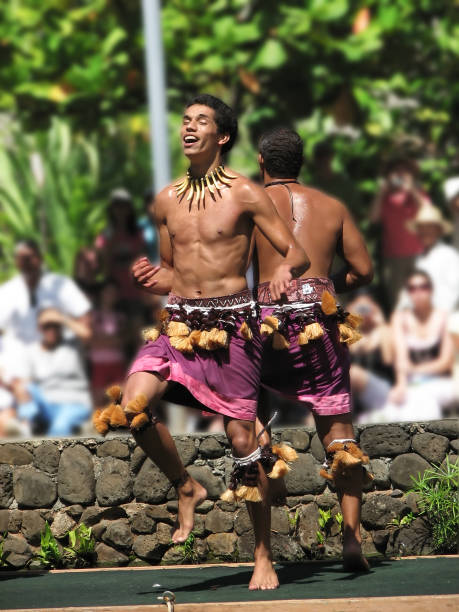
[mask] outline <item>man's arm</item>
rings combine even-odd
[[[353,290],[363,285],[369,284],[373,278],[373,268],[371,260],[363,238],[346,207],[341,205],[343,212],[342,228],[341,237],[336,251],[345,262],[345,266],[334,275],[332,277],[337,293]]]
[[[289,281],[293,278],[301,276],[310,266],[310,262],[304,250],[295,239],[293,235],[279,215],[273,203],[262,188],[254,185],[248,185],[243,187],[247,191],[245,200],[254,222],[257,227],[279,253],[284,256],[284,262],[277,267],[270,282],[270,291],[274,300],[278,300],[287,289]]]
[[[142,257],[136,260],[132,266],[131,270],[135,283],[141,288],[151,293],[158,295],[166,295],[171,291],[173,275],[173,255],[172,246],[164,215],[162,213],[162,208],[164,196],[162,191],[153,203],[150,210],[152,217],[159,235],[159,243],[160,265],[152,265],[146,257]]]

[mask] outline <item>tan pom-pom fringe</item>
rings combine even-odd
[[[338,323],[340,342],[350,345],[358,341],[362,338],[362,335],[357,331],[345,323]]]
[[[359,315],[351,313],[348,313],[345,320],[346,324],[347,324],[354,329],[359,329],[359,328],[363,321],[363,317]]]
[[[268,325],[264,323],[263,322],[260,326],[260,332],[262,336],[267,336],[271,335],[274,331],[274,329]]]
[[[321,307],[324,314],[329,316],[330,315],[336,314],[337,310],[337,305],[336,300],[333,295],[329,292],[325,290],[322,294],[322,298]]]
[[[161,331],[161,327],[159,326],[153,326],[142,330],[142,336],[145,341],[149,341],[154,342],[157,340],[160,335]]]
[[[253,339],[253,335],[252,331],[248,325],[246,321],[244,321],[240,327],[239,332],[243,338],[247,341],[251,341]]]
[[[137,431],[141,429],[150,422],[149,416],[145,413],[144,412],[135,416],[131,422],[130,426],[132,430]]]
[[[103,411],[102,409],[99,409],[94,412],[92,419],[93,425],[96,430],[99,434],[104,435],[106,434],[109,428],[109,427],[108,423],[100,418]]]
[[[134,399],[128,402],[124,410],[127,415],[136,415],[145,411],[148,405],[148,399],[145,394],[142,393],[137,395]]]
[[[170,321],[167,326],[166,332],[169,337],[184,337],[189,336],[190,330],[186,324],[182,322],[178,321]]]
[[[272,452],[285,461],[290,463],[295,461],[298,459],[298,455],[296,451],[291,447],[285,444],[280,445],[274,445],[272,448]]]
[[[262,501],[262,497],[258,488],[259,487],[253,487],[242,485],[235,490],[235,495],[238,500],[243,500],[251,502],[255,502],[258,503]]]
[[[276,479],[281,478],[287,474],[291,469],[284,460],[279,458],[274,465],[272,471],[267,476],[272,479]]]
[[[159,313],[159,315],[158,317],[161,323],[164,324],[168,322],[170,318],[170,314],[166,309],[162,309]]]
[[[327,457],[332,457],[327,460],[329,471],[323,468],[320,471],[320,475],[328,480],[336,481],[337,478],[352,480],[357,477],[359,477],[355,469],[369,463],[369,458],[355,442],[351,442],[343,443],[338,441],[329,445],[327,449]],[[364,478],[368,481],[373,480],[373,476],[365,470]]]
[[[314,322],[305,326],[302,332],[298,336],[298,345],[304,345],[311,341],[318,339],[322,337],[324,332],[321,326],[318,322]]]
[[[129,424],[125,413],[123,409],[120,404],[115,404],[111,414],[110,423],[110,427],[127,427]]]
[[[264,324],[272,328],[272,330],[277,330],[279,326],[279,319],[273,316],[266,316],[263,321]]]
[[[106,394],[112,402],[119,402],[121,401],[122,391],[120,386],[118,385],[113,385],[106,390]]]
[[[107,423],[109,426],[112,414],[112,413],[115,407],[115,404],[110,404],[109,406],[105,407],[102,411],[100,415],[100,419],[101,421]]]
[[[169,338],[171,346],[181,352],[186,353],[190,353],[194,352],[194,347],[192,342],[189,336],[183,337],[185,336],[173,336]]]
[[[220,497],[221,500],[227,502],[232,503],[236,501],[237,501],[237,499],[234,491],[230,489],[227,489]]]
[[[288,349],[290,345],[290,344],[286,338],[281,334],[276,331],[273,333],[273,337],[272,346],[274,350],[281,350]]]

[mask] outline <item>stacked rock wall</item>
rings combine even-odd
[[[196,434],[175,437],[179,452],[190,474],[207,488],[208,498],[197,510],[193,546],[172,546],[170,536],[177,512],[177,498],[168,481],[130,437],[47,440],[35,440],[0,444],[0,534],[4,534],[3,550],[11,564],[18,569],[27,565],[38,549],[46,520],[58,541],[65,545],[67,532],[82,523],[91,526],[96,540],[96,562],[101,565],[166,564],[222,560],[247,561],[252,559],[253,541],[249,518],[244,505],[219,501],[232,468],[227,442],[223,435]],[[366,554],[425,554],[432,551],[430,535],[422,518],[417,518],[406,528],[399,529],[387,526],[410,512],[417,513],[416,496],[407,492],[412,485],[411,476],[424,471],[432,463],[442,463],[448,453],[456,461],[459,448],[459,422],[453,419],[420,424],[359,426],[358,433],[362,447],[370,456],[370,470],[376,477],[364,494],[362,513],[363,548]],[[323,546],[318,546],[317,536],[319,511],[330,509],[334,516],[339,510],[336,495],[319,473],[324,451],[314,431],[309,428],[275,430],[274,442],[285,441],[298,450],[299,458],[286,478],[288,495],[285,506],[273,509],[272,538],[274,555],[277,560],[298,560],[319,556],[340,556],[341,547],[338,523],[334,522]]]

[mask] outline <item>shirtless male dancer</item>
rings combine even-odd
[[[345,444],[354,439],[351,413],[348,347],[342,342],[354,333],[346,324],[341,330],[349,334],[340,341],[339,322],[344,320],[346,314],[340,308],[336,311],[335,292],[345,292],[371,282],[373,273],[371,261],[363,239],[345,206],[333,198],[315,189],[298,184],[297,178],[303,162],[303,143],[297,132],[284,128],[278,128],[264,134],[260,139],[258,160],[265,188],[280,215],[292,231],[297,241],[307,249],[311,264],[306,274],[290,282],[288,290],[279,303],[268,285],[282,259],[259,231],[255,232],[259,276],[258,295],[264,340],[261,385],[288,398],[307,403],[311,408],[320,440],[326,449],[333,450],[332,443],[338,440]],[[363,469],[359,466],[350,476],[334,478],[343,516],[344,527],[343,555],[345,568],[359,571],[368,569],[368,564],[361,552],[360,517]],[[329,274],[336,253],[344,260],[344,268],[330,279]],[[330,313],[326,316],[321,307],[323,291],[328,291]],[[260,419],[264,423],[263,410],[260,404]],[[269,436],[265,434],[262,442],[269,443]],[[327,456],[331,463],[333,453]]]
[[[224,416],[225,431],[230,442],[235,463],[232,481],[250,505],[252,520],[265,511],[266,503],[254,503],[257,490],[267,491],[266,468],[255,433],[255,424],[261,362],[261,344],[255,304],[247,287],[245,274],[249,263],[253,231],[255,226],[279,255],[278,263],[271,268],[270,290],[275,299],[279,298],[291,280],[303,274],[309,263],[307,256],[279,216],[264,189],[222,165],[222,155],[231,149],[237,134],[237,120],[232,110],[218,98],[205,94],[193,98],[185,108],[180,134],[183,150],[190,163],[188,175],[158,193],[151,210],[160,238],[160,266],[152,267],[146,258],[136,261],[132,269],[136,283],[153,293],[170,295],[160,325],[148,331],[148,340],[138,353],[131,368],[121,397],[113,397],[116,403],[95,417],[95,427],[104,434],[107,420],[113,426],[122,425],[126,416],[137,443],[176,487],[179,501],[178,526],[171,537],[175,543],[184,542],[193,529],[195,508],[206,498],[207,491],[186,472],[169,431],[155,416],[155,407],[170,385],[176,383],[183,385],[207,408]],[[275,588],[279,585],[272,564],[269,535],[258,530],[255,525],[255,566],[249,589]]]

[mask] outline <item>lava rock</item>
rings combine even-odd
[[[101,506],[112,506],[129,501],[132,495],[132,486],[128,464],[120,459],[109,457],[105,457],[103,461],[101,472],[97,480],[96,487],[96,496],[98,501]]]
[[[134,482],[134,495],[138,501],[155,504],[165,502],[167,493],[171,487],[171,483],[153,462],[148,457],[143,464]]]
[[[296,462],[292,464],[292,468],[285,478],[285,482],[287,489],[288,495],[299,495],[308,493],[313,494],[319,494],[326,488],[326,480],[319,474],[321,466],[314,459],[310,454],[306,454],[300,453]]]
[[[296,540],[284,534],[277,533],[273,533],[271,537],[271,546],[274,560],[280,562],[284,561],[291,562],[301,560],[304,556],[303,551]]]
[[[57,539],[64,539],[70,530],[71,530],[76,526],[76,522],[65,512],[58,512],[55,517],[51,526],[51,531]]]
[[[20,508],[44,508],[52,506],[56,499],[56,486],[49,476],[31,467],[20,467],[15,469],[13,481],[13,485],[14,495]]]
[[[374,477],[372,482],[375,487],[379,489],[386,490],[390,488],[389,466],[387,462],[381,459],[372,459],[369,463],[368,470]]]
[[[311,550],[317,544],[317,531],[319,528],[318,520],[319,516],[317,504],[311,503],[300,509],[298,524],[298,540],[302,548],[306,550]]]
[[[435,421],[428,422],[426,425],[428,430],[433,433],[445,436],[449,438],[457,438],[459,435],[459,418],[453,418],[451,419],[446,419]]]
[[[102,520],[114,520],[127,517],[126,511],[122,507],[118,506],[106,508],[101,508],[96,506],[92,506],[85,509],[82,515],[81,514],[80,522],[88,526],[94,525]]]
[[[187,470],[189,474],[203,486],[206,488],[208,498],[212,500],[218,499],[225,489],[224,481],[221,478],[214,475],[208,466],[196,466],[189,466]]]
[[[29,560],[33,557],[33,551],[26,541],[22,536],[9,534],[3,542],[3,549],[4,557],[9,565],[16,569],[19,569],[25,566]]]
[[[273,507],[271,511],[271,527],[272,531],[282,535],[288,535],[290,530],[290,524],[288,511],[282,507]]]
[[[150,535],[139,535],[135,540],[132,549],[136,556],[142,559],[153,562],[160,561],[165,547],[160,543],[156,534],[152,534]]]
[[[133,531],[137,533],[144,534],[152,533],[154,529],[156,523],[154,519],[151,515],[149,507],[146,507],[141,509],[135,514],[131,518],[131,527]]]
[[[10,466],[6,464],[0,464],[0,508],[8,508],[11,504],[13,500],[13,475],[12,470]]]
[[[0,445],[0,463],[4,463],[12,465],[27,465],[31,463],[33,459],[33,455],[27,449],[22,446],[18,444],[8,443]]]
[[[225,450],[223,446],[213,437],[205,437],[201,443],[199,448],[199,452],[203,457],[208,458],[217,458],[221,457],[225,454]]]
[[[22,533],[28,542],[33,545],[40,545],[41,533],[45,527],[45,521],[37,510],[25,510],[22,514]]]
[[[119,566],[126,565],[129,561],[129,557],[123,553],[101,542],[96,545],[95,550],[97,561],[98,566]]]
[[[373,529],[379,530],[387,528],[388,524],[394,519],[398,519],[408,512],[408,507],[401,499],[392,497],[386,494],[376,494],[368,496],[362,506],[362,512],[361,521],[366,530]]]
[[[393,460],[390,467],[390,478],[394,486],[403,490],[407,490],[413,487],[413,482],[412,477],[417,479],[427,469],[431,467],[427,461],[415,453],[405,453],[407,454],[400,455]]]
[[[310,440],[309,435],[306,431],[298,429],[290,429],[282,431],[281,436],[281,442],[289,442],[292,447],[297,450],[301,451],[305,451],[309,448]]]
[[[409,526],[394,530],[390,535],[386,550],[386,556],[406,556],[429,555],[434,552],[434,547],[430,530],[426,522],[420,518],[416,518]]]
[[[128,519],[120,519],[110,523],[103,534],[102,539],[105,543],[116,548],[129,551],[133,543],[133,536],[130,529]]]
[[[207,537],[207,542],[211,555],[218,559],[225,560],[232,560],[235,554],[238,540],[237,535],[233,533],[215,533],[217,534],[212,534]]]
[[[121,459],[128,459],[130,454],[128,445],[125,443],[115,439],[106,441],[97,448],[97,456],[102,458],[105,457],[111,457]]]
[[[89,504],[93,502],[95,497],[95,481],[92,456],[89,450],[81,444],[78,444],[73,447],[66,448],[61,455],[58,471],[58,493],[60,498],[67,503],[72,504]]]
[[[40,470],[53,474],[57,473],[60,457],[60,453],[56,444],[49,441],[42,441],[39,446],[34,449],[34,466]]]
[[[310,450],[315,459],[321,463],[325,460],[325,450],[316,432],[312,438],[310,445]]]
[[[181,459],[184,465],[187,466],[195,460],[198,455],[198,450],[195,443],[194,439],[186,438],[176,438],[175,441],[178,452]]]
[[[371,457],[389,457],[396,456],[402,453],[407,453],[410,449],[410,436],[403,428],[397,425],[373,425],[365,428],[360,435],[360,444],[363,450]]]
[[[135,473],[137,473],[140,469],[143,463],[146,458],[146,454],[145,453],[140,447],[136,447],[133,452],[131,458],[131,470]]]
[[[217,508],[215,508],[208,513],[205,518],[205,526],[206,530],[212,533],[228,532],[232,531],[233,527],[233,516],[230,512],[225,512]]]
[[[449,441],[447,437],[432,433],[419,433],[414,435],[412,441],[412,449],[429,462],[432,463],[440,464],[444,459],[449,446]]]

